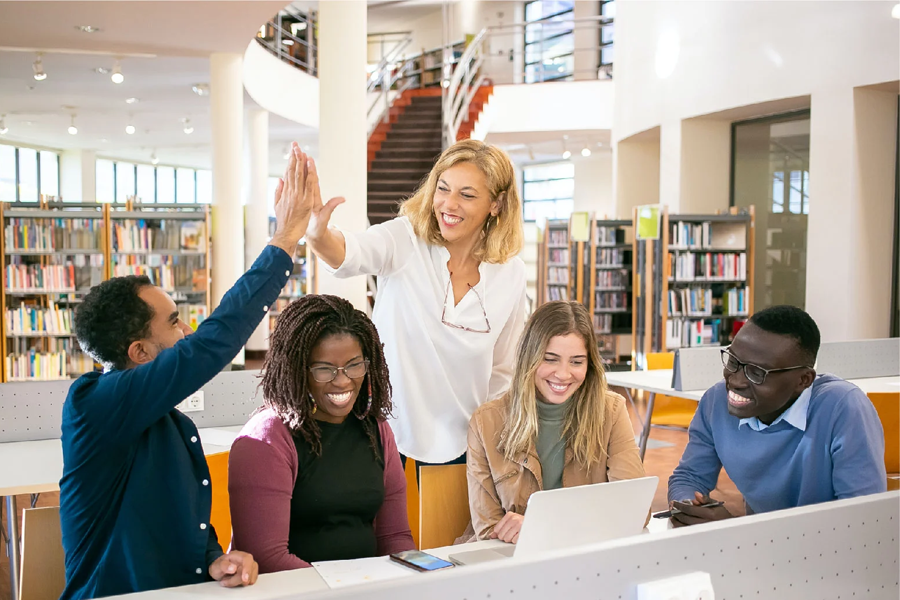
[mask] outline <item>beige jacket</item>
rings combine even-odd
[[[535,492],[542,490],[542,472],[539,458],[534,447],[516,457],[514,461],[507,460],[498,448],[500,437],[508,411],[508,398],[504,396],[483,405],[476,410],[470,421],[468,433],[467,475],[470,511],[472,521],[468,534],[474,533],[478,540],[488,539],[494,527],[508,510],[524,515],[529,497]],[[603,439],[599,441],[607,452],[598,464],[587,471],[574,460],[574,453],[570,446],[566,445],[564,470],[562,477],[563,487],[569,487],[643,477],[645,474],[634,437],[634,431],[622,396],[607,391],[606,428]]]

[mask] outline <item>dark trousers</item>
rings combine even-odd
[[[462,455],[450,461],[443,463],[428,463],[416,461],[416,476],[417,484],[419,484],[420,476],[420,468],[423,466],[432,466],[449,465],[466,464],[466,453],[463,453]],[[407,457],[401,453],[400,456],[404,471],[406,466]]]

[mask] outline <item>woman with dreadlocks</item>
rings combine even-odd
[[[414,548],[407,517],[405,479],[394,437],[386,419],[391,409],[391,391],[387,366],[377,330],[367,316],[342,298],[326,295],[310,295],[293,302],[282,312],[272,336],[263,368],[262,387],[265,407],[252,417],[233,444],[229,459],[229,486],[234,548],[254,554],[262,573],[309,567],[311,562],[377,556]]]

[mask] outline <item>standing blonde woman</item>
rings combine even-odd
[[[528,321],[518,350],[510,390],[505,396],[481,406],[472,416],[468,433],[467,475],[472,526],[477,539],[499,539],[506,542],[516,543],[529,497],[537,491],[643,477],[644,471],[623,397],[608,390],[590,314],[584,306],[575,302],[550,302],[540,307]]]
[[[390,422],[401,454],[426,465],[465,462],[466,428],[473,411],[481,404],[504,393],[509,386],[516,343],[524,327],[526,304],[524,263],[516,256],[523,246],[523,216],[512,163],[504,151],[477,141],[466,139],[445,150],[418,191],[401,205],[400,217],[356,235],[328,227],[330,216],[343,199],[336,197],[323,206],[320,199],[314,200],[313,213],[306,238],[314,252],[341,278],[367,274],[380,276],[373,318],[384,343],[396,409]]]

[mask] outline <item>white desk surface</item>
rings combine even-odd
[[[676,391],[671,387],[673,370],[650,370],[644,371],[609,372],[606,375],[608,384],[633,389],[639,389],[655,393],[665,394],[669,396],[699,401],[706,390]],[[865,393],[880,392],[900,392],[900,377],[896,376],[884,377],[847,380],[857,386]]]
[[[0,497],[58,491],[63,468],[63,460],[60,439],[50,439],[37,441],[0,443]],[[231,445],[242,426],[233,427],[205,428],[199,430],[205,455],[210,455],[229,451]]]
[[[224,594],[233,595],[243,600],[266,600],[304,593],[328,590],[328,586],[313,567],[295,570],[261,575],[255,585],[244,588],[225,590],[217,583],[213,582],[119,596],[131,600],[195,600],[199,598],[220,598]],[[506,546],[503,542],[492,540],[426,550],[428,553],[446,560],[450,554]],[[643,533],[658,534],[671,528],[668,519],[652,519]]]

